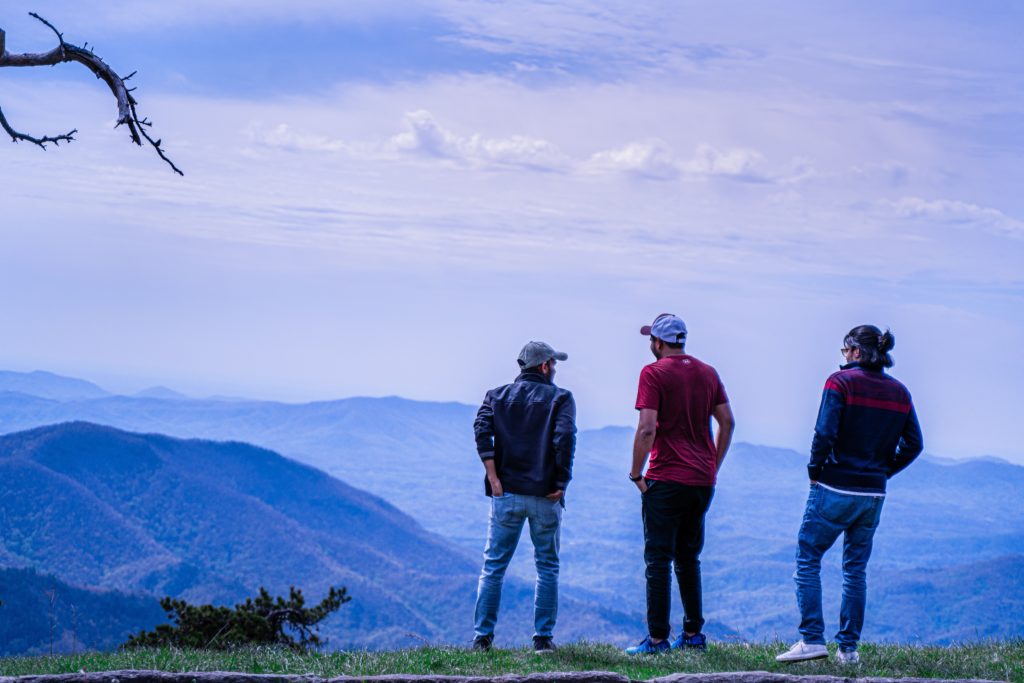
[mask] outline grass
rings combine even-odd
[[[109,653],[88,653],[68,656],[0,658],[0,675],[11,676],[136,669],[176,672],[227,671],[272,674],[310,674],[325,678],[344,675],[365,676],[401,673],[416,674],[493,676],[551,671],[612,671],[637,679],[646,679],[676,673],[699,673],[755,670],[807,675],[834,675],[865,677],[908,677],[958,679],[984,679],[1024,683],[1024,640],[1017,640],[939,647],[861,644],[862,663],[854,669],[842,667],[832,659],[786,665],[776,663],[773,656],[787,648],[783,643],[741,644],[712,644],[706,653],[682,652],[643,657],[628,657],[616,646],[583,643],[564,645],[553,655],[539,656],[527,649],[497,650],[482,654],[459,648],[435,647],[379,652],[358,651],[302,654],[286,650],[256,647],[226,652],[203,650],[147,649]]]

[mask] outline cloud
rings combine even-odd
[[[286,124],[282,123],[270,129],[266,129],[255,126],[250,127],[248,134],[251,142],[260,146],[297,151],[331,152],[350,151],[351,147],[344,141],[323,136],[298,132],[293,130]]]
[[[473,0],[435,0],[434,7],[455,29],[450,39],[479,50],[508,55],[529,55],[571,64],[598,72],[613,72],[638,68],[658,70],[682,69],[688,71],[716,62],[726,63],[758,59],[758,52],[711,37],[708,31],[694,30],[694,25],[704,23],[697,17],[708,13],[707,24],[718,24],[716,11],[690,9],[681,12],[672,2],[637,3],[626,0],[606,0],[599,2],[584,0],[564,0],[560,2],[533,0],[517,3],[480,2]]]
[[[680,165],[674,158],[672,151],[660,140],[650,142],[634,142],[620,148],[599,152],[592,156],[589,163],[591,169],[602,171],[620,171],[643,178],[659,180],[671,180],[680,176]]]
[[[780,184],[789,185],[797,184],[814,179],[823,177],[811,160],[805,157],[795,157],[790,163],[782,172],[777,179]]]
[[[619,148],[598,152],[592,156],[587,165],[588,169],[600,171],[617,171],[652,180],[673,180],[681,176],[697,179],[718,177],[751,182],[768,182],[773,179],[764,168],[764,156],[755,150],[736,148],[722,151],[708,144],[700,144],[690,159],[678,159],[672,150],[662,141],[632,142]]]
[[[898,161],[891,160],[882,162],[871,162],[855,166],[850,169],[850,173],[855,177],[867,179],[878,179],[894,187],[906,185],[911,176],[911,169],[908,165]]]
[[[401,153],[436,159],[446,159],[473,164],[487,164],[516,166],[549,171],[566,170],[571,161],[549,141],[531,137],[518,135],[505,138],[488,138],[481,135],[461,136],[439,126],[429,111],[420,110],[406,114],[403,121],[405,130],[391,138],[389,146]]]
[[[419,15],[429,10],[429,3],[416,0],[346,0],[340,3],[333,0],[293,0],[283,3],[272,0],[177,0],[173,2],[158,0],[108,0],[102,3],[79,3],[68,0],[58,0],[46,11],[66,19],[78,29],[91,28],[118,31],[142,30],[156,26],[163,28],[173,27],[249,25],[261,22],[322,24],[326,22],[363,24],[399,16]],[[23,9],[26,13],[38,4],[25,0],[10,0],[14,10]]]
[[[882,203],[886,209],[902,219],[928,221],[970,227],[974,226],[981,227],[990,231],[1019,239],[1024,238],[1024,222],[1009,216],[997,209],[984,207],[963,201],[942,199],[936,200],[927,200],[917,197],[904,197],[897,200]]]
[[[406,114],[403,119],[403,131],[383,141],[353,142],[297,130],[284,123],[270,128],[253,125],[247,131],[249,142],[257,146],[303,152],[345,153],[358,158],[373,160],[393,160],[401,156],[431,160],[449,161],[474,167],[489,166],[508,166],[547,171],[563,171],[571,169],[572,161],[553,144],[543,139],[520,135],[503,138],[490,138],[477,133],[467,136],[459,135],[439,125],[429,111],[417,110]]]
[[[479,133],[461,135],[439,124],[431,112],[422,109],[406,113],[402,121],[403,130],[383,141],[355,142],[297,130],[283,123],[271,128],[252,126],[248,131],[249,142],[258,146],[300,152],[344,153],[364,159],[391,160],[402,157],[430,161],[452,163],[472,168],[490,167],[511,167],[549,172],[595,174],[624,174],[651,181],[672,181],[680,178],[697,179],[719,178],[748,182],[796,183],[816,175],[808,159],[796,159],[786,168],[774,174],[767,170],[764,156],[758,151],[746,148],[730,148],[723,151],[709,144],[700,144],[690,158],[680,158],[667,143],[657,140],[631,142],[619,147],[599,151],[584,159],[570,157],[548,140],[529,136],[489,137]]]
[[[764,159],[762,155],[755,150],[736,148],[723,152],[707,144],[700,144],[697,149],[695,156],[690,160],[684,163],[682,167],[685,172],[691,175],[706,176],[719,176],[742,180],[762,182],[770,179],[762,170]]]

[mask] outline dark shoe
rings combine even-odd
[[[493,634],[481,636],[475,637],[472,646],[472,650],[476,651],[487,652],[492,649],[493,638]]]
[[[672,649],[689,649],[703,651],[707,650],[706,637],[701,632],[688,637],[684,632],[674,641],[671,644]]]
[[[665,653],[670,652],[671,646],[668,640],[663,640],[655,644],[652,640],[650,636],[646,636],[637,646],[630,647],[625,649],[626,655],[656,654]]]
[[[557,649],[553,642],[552,636],[534,636],[533,638],[534,650],[535,654],[547,654],[554,653]]]

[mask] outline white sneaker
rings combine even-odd
[[[846,651],[838,650],[837,655],[838,662],[845,665],[855,665],[860,663],[860,658],[857,650]]]
[[[785,653],[776,656],[776,661],[781,662],[794,662],[825,658],[829,656],[827,648],[821,644],[809,644],[805,643],[801,640],[796,643]]]

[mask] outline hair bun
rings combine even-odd
[[[879,350],[883,353],[887,353],[894,348],[895,340],[893,335],[890,330],[886,330],[883,334],[879,336]]]

